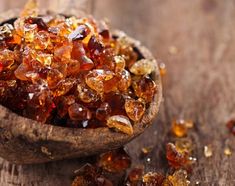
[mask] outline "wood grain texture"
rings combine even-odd
[[[180,0],[127,0],[103,0],[101,1],[94,1],[93,8],[95,16],[101,18],[106,17],[110,19],[113,27],[121,29],[125,31],[130,35],[140,40],[145,45],[151,49],[157,59],[162,60],[167,64],[168,75],[163,79],[164,83],[164,101],[162,105],[160,113],[155,124],[137,139],[128,144],[127,148],[133,159],[133,165],[142,164],[146,164],[146,170],[156,170],[164,172],[167,170],[167,165],[164,155],[166,142],[175,140],[169,134],[170,123],[173,118],[181,116],[185,118],[189,118],[195,120],[195,128],[189,132],[189,137],[194,141],[194,154],[198,160],[191,177],[192,186],[198,180],[202,186],[231,186],[235,185],[235,159],[234,152],[235,141],[234,136],[228,134],[224,123],[231,117],[235,116],[235,101],[234,97],[235,93],[235,52],[235,35],[234,28],[235,6],[235,1],[229,0]],[[5,185],[56,185],[60,186],[69,184],[70,176],[75,168],[80,164],[80,160],[72,160],[46,164],[35,166],[16,166],[12,165],[1,159],[1,177],[0,184]],[[153,145],[154,149],[148,157],[152,161],[140,160],[139,158],[140,148]],[[211,143],[213,150],[213,156],[209,158],[205,158],[203,154],[203,146]],[[228,157],[223,154],[223,149],[226,143],[232,148],[233,155]],[[179,50],[175,55],[169,53],[169,48],[174,46]]]

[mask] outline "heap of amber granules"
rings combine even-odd
[[[41,122],[64,126],[75,127],[88,127],[93,128],[106,126],[131,135],[133,131],[132,125],[136,122],[140,121],[153,98],[156,91],[156,85],[150,76],[155,69],[155,64],[154,60],[144,59],[138,50],[128,40],[125,36],[121,37],[113,37],[105,23],[96,21],[91,17],[67,17],[60,15],[52,15],[38,16],[38,12],[37,7],[34,1],[30,1],[22,12],[19,18],[15,20],[14,24],[5,24],[0,27],[0,103],[21,115]]]

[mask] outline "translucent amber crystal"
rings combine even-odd
[[[85,80],[87,85],[92,89],[98,92],[100,92],[100,93],[105,91],[104,88],[105,84],[107,81],[112,79],[113,77],[114,79],[114,73],[112,71],[100,69],[95,69],[91,71],[87,74],[87,75]]]
[[[235,135],[235,120],[231,119],[233,120],[228,121],[226,125],[229,131],[234,135]]]
[[[176,148],[174,144],[170,143],[169,142],[166,146],[166,155],[168,162],[170,166],[176,169],[183,168],[184,168],[190,171],[191,167],[191,165],[195,162],[195,158],[193,158],[189,156],[189,152],[182,151],[178,151]]]
[[[59,97],[59,99],[57,101],[57,109],[58,113],[61,118],[65,116],[68,112],[68,110],[69,106],[75,103],[75,97],[71,95],[70,96],[66,96],[62,97],[64,96]]]
[[[114,92],[111,92],[107,94],[104,94],[104,98],[103,98],[105,102],[107,102],[110,106],[112,111],[111,115],[123,115],[127,114],[125,112],[124,106],[125,102],[125,100],[122,94]]]
[[[14,64],[15,60],[15,53],[13,51],[6,49],[2,49],[4,50],[0,51],[0,62],[3,70],[7,70],[8,69]]]
[[[130,71],[128,71],[124,69],[125,70],[122,70],[118,75],[120,76],[119,80],[120,79],[118,82],[118,90],[123,91],[123,92],[127,91],[127,90],[131,85],[132,80],[131,82],[131,76],[129,72]]]
[[[90,110],[82,105],[77,103],[72,104],[68,109],[68,112],[71,119],[74,120],[87,120],[91,119],[91,115],[92,117]]]
[[[156,172],[150,172],[146,173],[143,177],[142,184],[144,186],[149,186],[151,185],[156,186],[154,185],[159,186],[157,185],[161,186],[165,178],[165,176],[160,173]]]
[[[177,170],[177,171],[172,174],[174,175],[170,175],[167,177],[168,179],[172,184],[172,186],[189,186],[190,182],[187,178],[187,172],[183,170]]]
[[[14,29],[12,25],[10,24],[6,24],[8,23],[5,24],[1,26],[0,27],[0,41],[4,40],[5,39],[13,37],[12,36],[13,29]]]
[[[122,72],[125,68],[125,60],[123,56],[116,56],[114,57],[115,67],[115,72]]]
[[[90,32],[90,30],[87,25],[83,24],[84,25],[80,25],[71,33],[70,33],[68,37],[69,39],[74,41],[75,40],[83,40],[86,36],[87,38],[87,36]]]
[[[68,43],[66,44],[65,42],[63,45],[59,45],[55,47],[54,52],[54,58],[58,59],[59,60],[63,60],[67,61],[67,60],[69,61],[71,59],[72,45]]]
[[[113,186],[112,182],[110,181],[102,175],[101,174],[96,167],[95,167],[90,164],[87,164],[85,165],[75,172],[76,176],[74,180],[73,181],[71,186]]]
[[[23,29],[24,39],[26,42],[33,42],[36,34],[38,30],[37,25],[35,24],[25,24]]]
[[[82,43],[81,43],[77,41],[75,41],[74,43],[73,41],[73,46],[71,56],[72,54],[72,58],[79,61],[80,65],[80,70],[91,70],[94,66],[94,64],[92,60],[87,56],[84,48]]]
[[[134,121],[139,121],[142,117],[145,112],[145,103],[143,101],[139,100],[130,99],[126,99],[125,104],[125,110],[129,118]]]
[[[47,74],[47,80],[48,86],[52,88],[56,87],[59,82],[60,81],[62,80],[64,76],[59,70],[55,69],[50,69]]]
[[[71,79],[67,78],[69,79],[62,80],[59,82],[55,88],[55,90],[53,92],[53,96],[55,97],[62,96],[69,92],[73,86],[74,86],[76,81],[74,79],[70,78]]]
[[[131,159],[129,155],[128,155],[124,149],[121,148],[116,150],[110,151],[106,153],[101,154],[99,158],[97,163],[99,167],[103,168],[102,169],[112,173],[117,173],[123,171],[124,171],[130,167],[131,163]]]
[[[138,61],[133,64],[130,68],[130,72],[136,75],[143,75],[150,74],[155,70],[156,66],[155,64],[157,63],[153,60],[147,59],[142,59]]]
[[[147,102],[151,102],[153,98],[156,91],[156,85],[154,81],[148,76],[144,76],[140,79],[138,79],[132,82],[132,86],[136,95],[141,98],[142,98]]]
[[[186,152],[190,154],[191,154],[193,149],[193,145],[192,141],[188,138],[179,138],[181,139],[177,139],[175,143],[175,146],[177,150],[178,151],[182,153]]]
[[[111,112],[111,108],[108,103],[104,102],[105,103],[102,103],[100,107],[96,110],[96,117],[98,120],[105,121],[107,117],[108,118],[110,116]]]
[[[84,84],[78,84],[77,87],[77,95],[80,100],[85,103],[89,103],[96,102],[99,98],[98,94],[93,90],[88,87]]]
[[[129,173],[127,179],[127,184],[125,185],[136,186],[140,185],[140,184],[142,180],[143,170],[143,168],[133,168]]]
[[[49,54],[38,52],[36,56],[36,60],[43,64],[45,66],[50,66],[52,62],[53,56],[52,54]]]
[[[14,72],[16,78],[23,81],[27,81],[28,79],[26,75],[26,74],[29,70],[30,69],[29,65],[25,64],[26,63],[21,63],[18,67]]]
[[[48,46],[51,45],[50,38],[50,36],[48,32],[44,31],[40,31],[36,33],[34,40],[34,45],[35,49],[39,50],[43,50],[47,49]]]
[[[187,133],[188,129],[186,125],[185,120],[181,119],[177,119],[179,120],[173,120],[172,125],[172,133],[176,135],[178,137],[183,137],[187,135]]]
[[[204,154],[206,158],[207,156],[207,158],[212,156],[213,154],[212,146],[211,145],[208,145],[204,146]]]
[[[133,133],[133,128],[129,119],[128,118],[128,117],[120,115],[116,115],[109,117],[107,120],[107,125],[109,128],[113,128],[118,131],[125,133],[129,135],[132,135]]]

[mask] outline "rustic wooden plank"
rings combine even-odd
[[[196,181],[200,181],[202,186],[209,185],[231,186],[235,185],[235,159],[234,154],[227,158],[223,153],[223,149],[226,143],[230,144],[234,153],[235,137],[228,134],[224,124],[230,116],[234,116],[235,100],[234,98],[235,88],[234,82],[235,78],[235,56],[234,52],[235,46],[235,36],[233,20],[235,16],[235,2],[230,0],[218,1],[220,0],[191,0],[185,1],[163,0],[127,0],[103,0],[101,1],[94,1],[93,9],[96,16],[100,18],[104,17],[108,17],[114,27],[119,28],[125,31],[130,35],[140,40],[151,49],[157,59],[162,60],[167,64],[168,75],[163,79],[164,83],[164,100],[159,115],[155,124],[142,135],[127,146],[133,160],[133,165],[142,164],[146,164],[146,170],[156,170],[164,172],[167,170],[167,165],[164,155],[166,142],[174,140],[169,134],[170,123],[173,118],[182,116],[183,117],[193,119],[196,125],[194,129],[190,132],[189,137],[194,141],[194,154],[198,160],[191,177],[192,185],[194,185]],[[80,160],[69,160],[46,164],[27,166],[17,166],[11,165],[2,159],[0,165],[1,180],[3,185],[18,185],[22,184],[29,185],[68,185],[73,171],[80,164]],[[140,148],[153,145],[154,149],[148,157],[152,161],[140,160],[139,158]],[[213,148],[213,156],[210,158],[205,158],[203,154],[203,145],[211,144]],[[168,50],[174,46],[179,50],[174,54]]]

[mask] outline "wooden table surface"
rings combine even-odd
[[[145,44],[159,61],[164,61],[167,66],[167,75],[163,78],[164,88],[164,101],[161,106],[160,112],[154,124],[142,135],[127,145],[128,152],[132,155],[133,165],[142,164],[146,165],[146,170],[165,172],[168,166],[164,157],[166,143],[174,140],[169,134],[171,119],[181,117],[191,119],[195,122],[195,127],[190,131],[189,136],[194,144],[194,155],[198,160],[193,170],[191,181],[193,186],[198,180],[201,185],[235,186],[235,137],[229,134],[225,126],[226,121],[235,115],[235,26],[234,22],[235,14],[235,1],[231,0],[120,0],[88,0],[80,6],[92,13],[98,18],[106,17],[110,20],[112,27],[121,29]],[[0,158],[0,185],[6,186],[11,185],[34,185],[63,186],[70,185],[73,172],[80,163],[80,160],[68,160],[38,165],[15,166]],[[0,1],[0,11],[15,7],[21,7],[25,1]],[[153,150],[148,156],[150,162],[139,158],[141,147],[152,146]],[[206,158],[203,153],[204,146],[210,144],[214,153],[211,158]],[[224,155],[223,150],[226,144],[231,147],[233,153],[230,157]],[[55,1],[43,1],[44,6],[49,6],[56,9]]]

